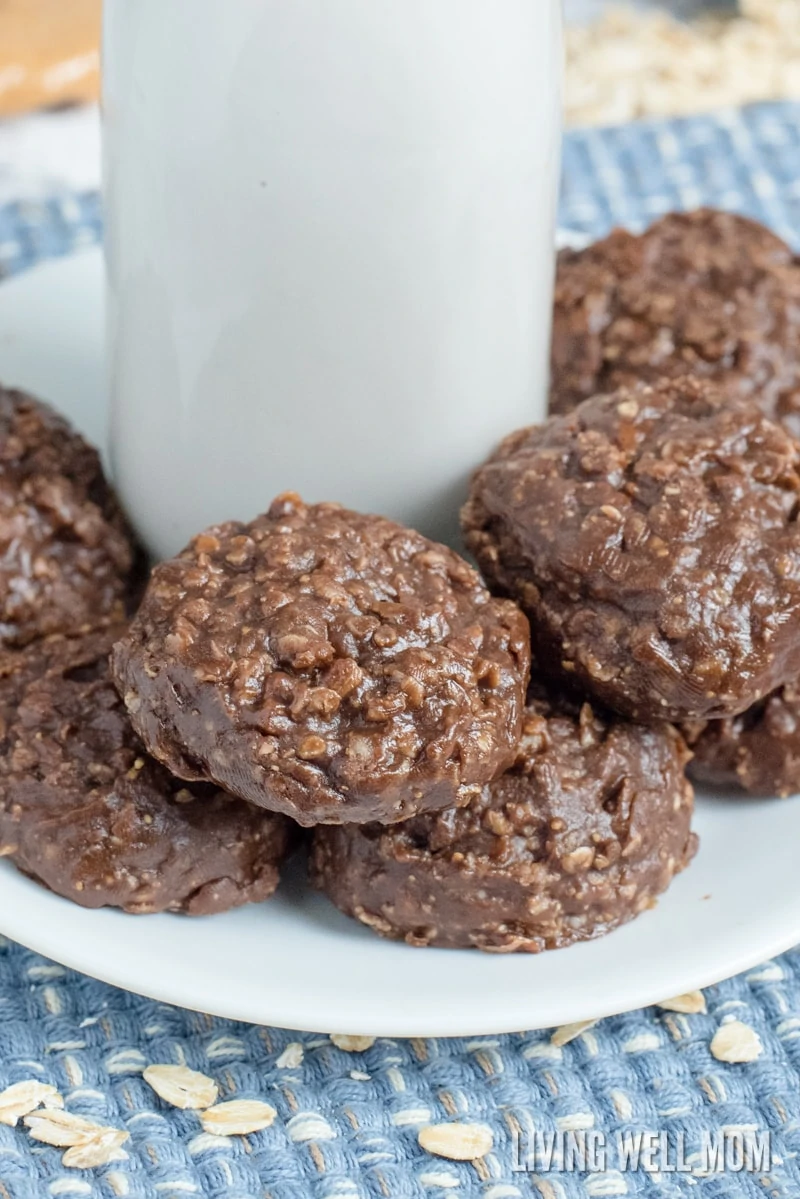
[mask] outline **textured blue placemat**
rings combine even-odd
[[[542,1032],[469,1040],[379,1040],[363,1054],[343,1053],[327,1037],[245,1026],[159,1005],[79,976],[0,938],[0,1088],[31,1076],[58,1086],[69,1110],[130,1130],[125,1158],[87,1172],[63,1168],[60,1151],[36,1144],[25,1133],[0,1125],[0,1199],[56,1197],[155,1199],[459,1199],[600,1199],[605,1196],[693,1197],[800,1197],[800,951],[706,991],[708,1013],[688,1016],[648,1009],[603,1021],[560,1049]],[[616,221],[640,228],[663,211],[711,203],[761,218],[800,246],[800,107],[765,105],[738,114],[648,123],[607,131],[573,131],[566,139],[561,227],[573,237],[595,237]],[[218,1139],[203,1134],[196,1114],[169,1108],[140,1078],[145,1065],[156,1062],[186,1063],[218,1079],[223,1097],[262,1098],[279,1110],[273,1127],[245,1138]],[[15,271],[99,238],[101,222],[95,195],[0,209],[0,271]],[[423,1124],[457,1119],[487,1123],[494,1132],[494,1150],[477,1165],[436,1159],[418,1148],[417,1131]],[[594,1141],[597,1171],[574,1172],[519,1160],[517,1149],[547,1151],[549,1133],[603,1134],[606,1162]],[[710,1053],[710,1040],[725,1019],[736,1018],[757,1031],[764,1046],[760,1057],[748,1065],[719,1063]],[[624,1133],[665,1133],[666,1153],[633,1169],[621,1169]],[[736,1133],[756,1136],[756,1169],[736,1172]],[[721,1133],[728,1133],[728,1171],[707,1173]],[[289,1043],[303,1045],[303,1061],[294,1067],[277,1063]],[[764,1131],[770,1134],[771,1161],[758,1160]]]

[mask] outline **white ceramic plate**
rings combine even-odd
[[[391,1035],[451,1035],[493,1033],[554,1025],[633,1009],[728,977],[800,942],[800,879],[796,852],[800,839],[800,800],[759,802],[717,797],[700,800],[696,823],[702,843],[698,858],[653,911],[602,940],[534,957],[416,949],[383,941],[338,913],[325,900],[306,891],[299,876],[289,879],[271,903],[197,921],[173,916],[129,917],[114,911],[88,912],[52,895],[17,874],[9,862],[0,862],[0,931],[51,958],[116,985],[175,1004],[248,1021],[309,1030]],[[91,438],[102,439],[105,427],[102,358],[102,268],[98,251],[48,265],[0,286],[0,379],[35,391],[65,411]]]

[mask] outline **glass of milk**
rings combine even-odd
[[[559,156],[561,59],[560,0],[105,0],[105,179],[113,465],[123,503],[154,555],[171,555],[202,527],[228,518],[251,519],[284,489],[392,517],[452,543],[469,474],[507,431],[542,418],[545,410]]]

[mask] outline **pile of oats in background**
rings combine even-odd
[[[612,5],[588,23],[569,24],[566,37],[567,70],[566,117],[568,125],[617,124],[639,117],[693,113],[765,100],[800,99],[800,0],[739,0],[739,4],[709,9],[701,7],[686,21],[671,14],[682,7],[638,8],[631,5]]]

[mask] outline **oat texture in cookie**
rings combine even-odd
[[[99,456],[59,415],[27,394],[0,387],[0,644],[21,646],[40,636],[53,633],[76,633],[124,616],[124,605],[129,596],[136,559],[132,538],[114,495],[103,474]]]
[[[790,247],[757,222],[726,212],[707,209],[665,216],[639,237],[621,229],[582,251],[565,250],[559,255],[554,308],[551,409],[566,412],[587,397],[632,384],[688,375],[712,380],[732,396],[754,398],[769,417],[786,421],[795,434],[800,431],[800,268]]]
[[[209,779],[261,807],[286,813],[305,825],[378,819],[387,823],[466,801],[514,759],[530,664],[528,624],[514,603],[491,597],[476,572],[453,551],[382,518],[361,515],[334,504],[305,505],[296,495],[283,495],[256,521],[220,525],[196,537],[183,553],[155,569],[138,615],[113,652],[113,670],[133,722],[149,751],[185,779]]]
[[[690,829],[694,795],[683,771],[688,757],[684,742],[671,726],[647,727],[600,715],[587,704],[577,709],[543,695],[529,699],[517,761],[511,770],[487,786],[463,808],[421,816],[395,826],[321,828],[315,831],[311,861],[311,879],[339,908],[385,936],[419,946],[474,947],[497,953],[536,952],[599,936],[649,908],[694,854],[697,842]]]
[[[796,442],[750,401],[732,401],[710,385],[687,379],[631,388],[586,400],[571,413],[510,436],[475,477],[463,518],[467,542],[493,588],[516,597],[530,618],[535,652],[543,668],[618,711],[641,721],[714,719],[740,713],[800,673],[800,451]]]
[[[715,785],[738,787],[752,795],[787,797],[800,791],[800,678],[778,689],[765,699],[739,715],[721,720],[704,720],[684,723],[682,731],[694,755],[690,767],[691,774],[699,782]]]
[[[294,827],[285,817],[260,811],[208,784],[188,784],[172,777],[141,745],[109,676],[108,654],[124,625],[75,638],[52,636],[20,650],[0,651],[0,855],[10,857],[18,868],[60,895],[86,907],[114,906],[138,914],[168,910],[198,916],[269,898],[278,884],[279,870],[294,841]]]

